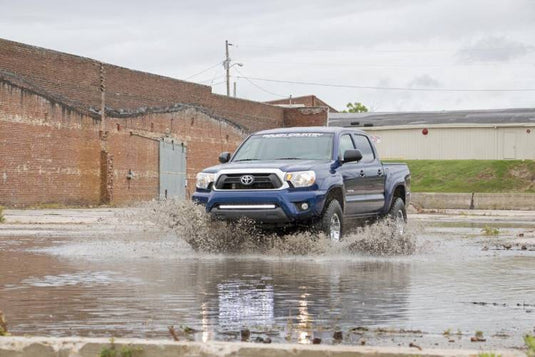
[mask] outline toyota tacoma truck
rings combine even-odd
[[[398,232],[402,234],[407,219],[406,210],[410,200],[410,171],[405,163],[381,163],[371,136],[360,130],[334,127],[297,127],[260,131],[249,136],[233,154],[226,152],[219,155],[220,165],[209,167],[196,175],[196,191],[191,199],[205,206],[207,211],[216,219],[231,220],[248,217],[263,225],[278,227],[299,226],[324,232],[332,241],[338,241],[342,238],[346,223],[356,220],[367,222],[383,217],[392,219]]]

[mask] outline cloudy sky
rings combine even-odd
[[[182,1],[178,0],[120,1],[0,0],[0,37],[7,39],[88,57],[117,65],[195,82],[211,85],[215,93],[225,93],[224,71],[225,39],[234,45],[229,48],[232,63],[242,63],[231,68],[232,81],[237,83],[237,96],[260,101],[314,94],[341,111],[348,102],[360,101],[375,111],[406,111],[535,107],[535,1],[529,0],[234,0]]]

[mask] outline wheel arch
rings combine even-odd
[[[406,189],[404,185],[402,184],[397,184],[399,185],[395,186],[392,196],[392,200],[391,198],[392,203],[395,202],[396,198],[401,198],[405,204],[406,202]]]
[[[326,195],[323,210],[324,212],[328,205],[328,204],[332,199],[336,199],[339,203],[342,209],[343,212],[345,208],[345,201],[344,192],[342,186],[334,186],[329,189],[329,190]]]

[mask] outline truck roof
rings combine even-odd
[[[336,134],[342,132],[350,131],[354,132],[365,133],[364,131],[352,128],[337,127],[315,126],[309,127],[293,127],[272,129],[264,130],[254,133],[253,135],[260,134],[269,134],[292,133],[305,133],[309,132],[322,133],[331,133]]]

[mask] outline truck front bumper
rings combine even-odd
[[[288,224],[301,222],[310,220],[321,215],[325,200],[326,192],[317,190],[284,189],[282,190],[257,190],[239,191],[235,190],[205,191],[196,191],[192,198],[195,202],[205,205],[207,212],[212,214],[217,219],[230,220],[237,219],[241,217],[247,217],[262,223],[277,224]]]

